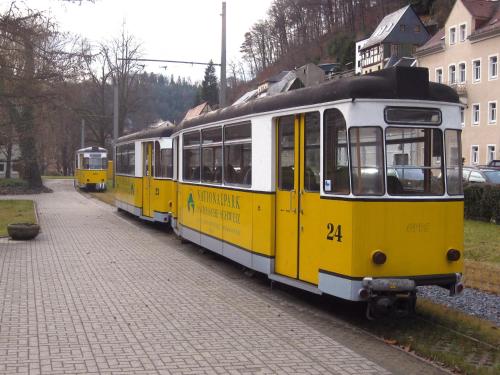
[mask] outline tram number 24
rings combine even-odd
[[[340,225],[335,225],[332,223],[328,223],[327,226],[328,233],[327,234],[326,239],[332,241],[336,240],[338,242],[342,242],[342,226]]]

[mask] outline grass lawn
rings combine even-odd
[[[420,298],[417,302],[417,315],[413,317],[407,317],[403,319],[385,318],[371,322],[363,321],[359,323],[365,329],[384,339],[386,343],[399,346],[406,351],[414,351],[421,356],[446,365],[448,368],[457,370],[461,373],[481,375],[491,375],[500,373],[500,353],[498,349],[500,342],[500,332],[493,324],[459,312]]]
[[[500,294],[500,225],[485,222],[470,220],[465,220],[464,227],[464,256],[465,260],[464,275],[465,286],[483,290],[489,292]]]
[[[113,187],[113,181],[108,179],[107,183],[107,187],[106,191],[102,192],[89,192],[90,195],[99,200],[103,201],[103,202],[113,206],[115,205],[115,190]]]
[[[42,179],[74,179],[74,176],[42,176]]]
[[[500,264],[500,225],[485,222],[470,220],[465,220],[464,227],[464,243],[465,259],[469,259],[469,260]]]
[[[34,209],[33,201],[29,200],[0,200],[0,236],[3,236],[7,235],[7,225],[11,223],[35,223],[36,219]]]

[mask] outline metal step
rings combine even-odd
[[[323,295],[322,291],[318,289],[318,287],[312,284],[292,278],[289,277],[276,274],[269,274],[268,276],[271,280],[284,284],[310,292],[319,295]]]

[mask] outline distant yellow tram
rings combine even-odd
[[[74,182],[76,187],[92,190],[102,191],[106,190],[107,184],[107,150],[99,147],[88,147],[77,150],[75,156],[75,171]]]
[[[319,294],[327,294],[353,301],[367,301],[367,316],[390,312],[405,313],[414,309],[417,287],[423,285],[440,285],[454,294],[462,291],[461,275],[463,268],[463,193],[462,189],[460,104],[456,92],[445,85],[429,82],[427,69],[397,67],[358,77],[347,78],[260,99],[208,113],[180,124],[168,137],[172,149],[170,185],[157,185],[161,212],[167,215],[175,232],[180,236],[257,271],[267,274],[270,279]],[[136,185],[125,184],[117,197],[130,194],[129,206],[142,207],[137,216],[152,216],[150,202],[140,201],[149,194],[144,186],[144,176],[152,176],[151,162],[162,149],[161,142],[145,139],[129,145],[130,151],[142,156],[128,173],[135,173]]]

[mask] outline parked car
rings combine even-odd
[[[487,167],[463,167],[463,179],[464,183],[481,183],[500,184],[500,169],[498,169]]]
[[[487,167],[496,169],[500,169],[500,160],[491,160],[487,165]]]

